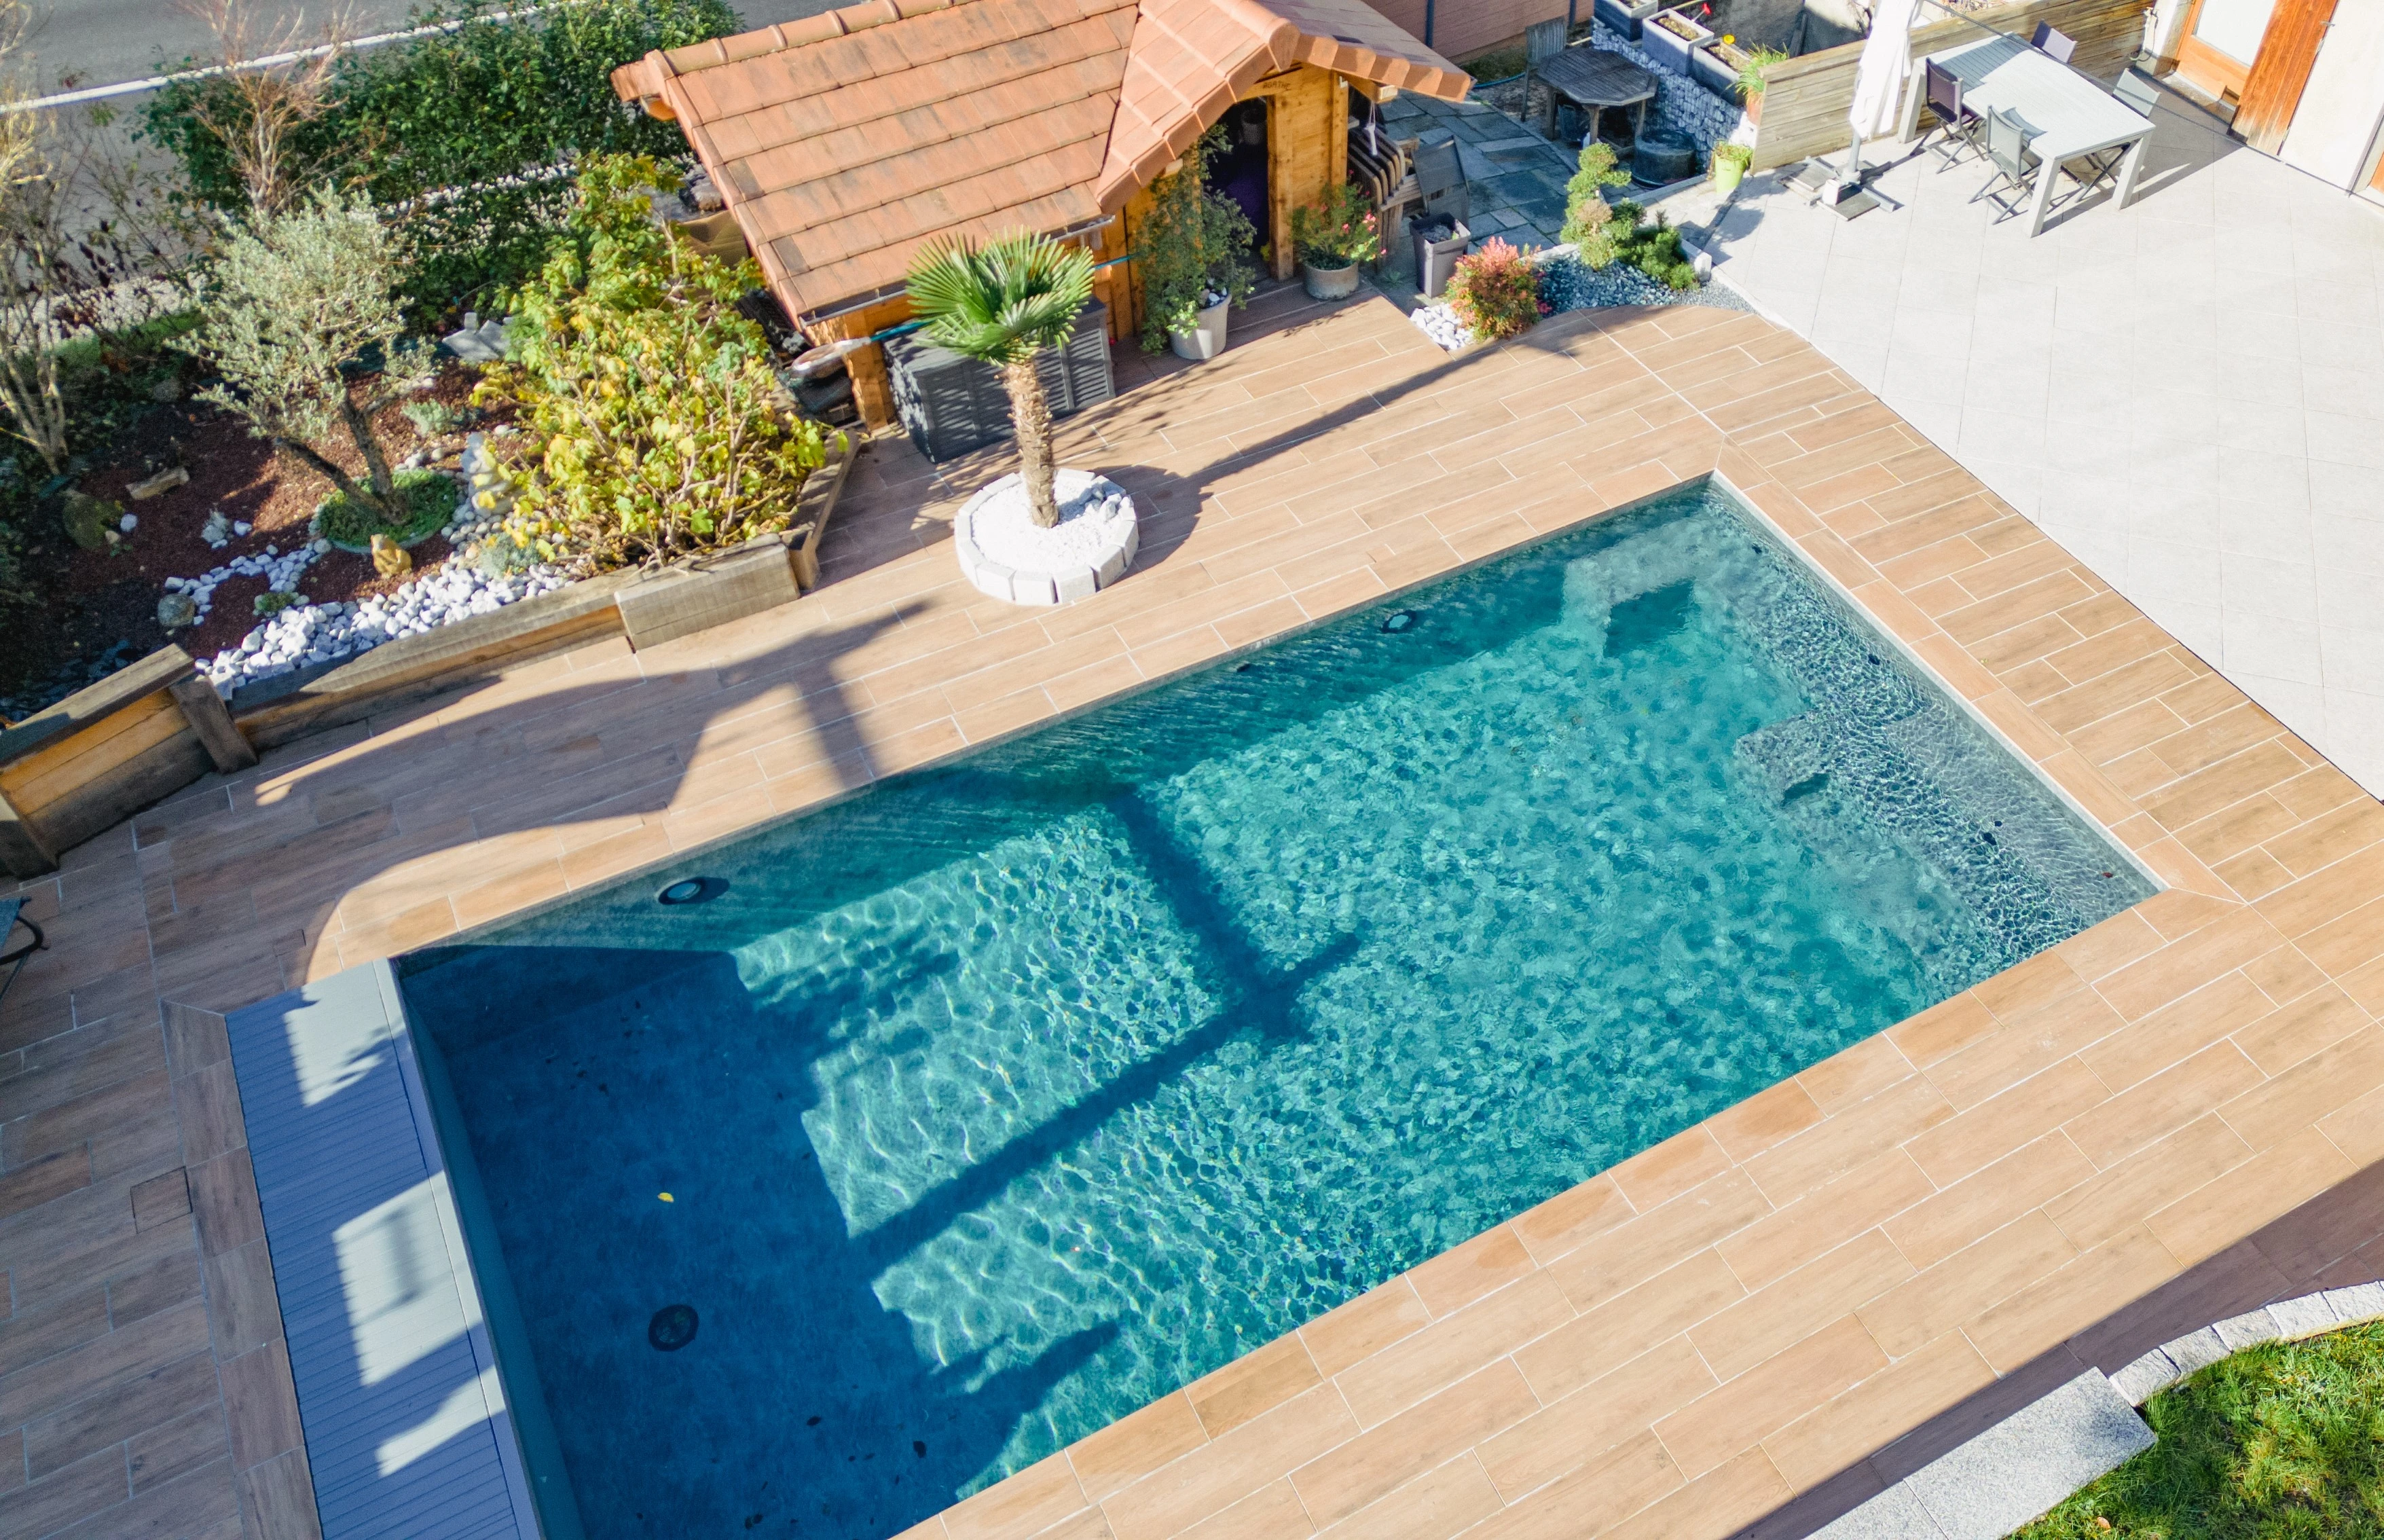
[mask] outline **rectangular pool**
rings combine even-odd
[[[586,1529],[594,1537],[751,1534],[879,1540],[1566,1187],[2143,899],[2154,886],[1715,487],[1605,520],[1251,655],[775,827],[699,859],[404,965],[408,1010],[443,1060],[535,1366]],[[700,876],[705,901],[662,905],[660,887]]]

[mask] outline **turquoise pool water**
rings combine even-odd
[[[409,1007],[445,1061],[583,1520],[593,1536],[770,1534],[877,1540],[1499,1221],[2148,895],[2152,886],[1714,490],[1613,518],[1252,656],[760,834],[720,853],[406,964]],[[678,876],[712,878],[710,901],[664,907],[655,890]]]

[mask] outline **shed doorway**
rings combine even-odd
[[[1231,199],[1248,217],[1255,233],[1252,255],[1262,267],[1271,262],[1272,198],[1268,100],[1260,98],[1237,102],[1220,120],[1225,133],[1225,149],[1211,164],[1211,189]]]

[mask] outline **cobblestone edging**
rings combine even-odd
[[[2384,1284],[2372,1283],[2303,1296],[2208,1325],[2154,1348],[2110,1374],[2090,1370],[1812,1534],[1807,1540],[2001,1540],[2156,1441],[2136,1410],[2154,1393],[2231,1354],[2266,1342],[2304,1338],[2384,1317]]]

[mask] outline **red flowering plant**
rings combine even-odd
[[[1447,300],[1456,316],[1477,341],[1494,341],[1520,334],[1550,310],[1538,300],[1536,269],[1522,250],[1494,235],[1478,251],[1459,259],[1447,288]]]
[[[1384,253],[1380,220],[1364,193],[1354,184],[1329,189],[1318,204],[1295,208],[1292,224],[1293,241],[1299,259],[1313,268],[1329,269],[1378,260]]]

